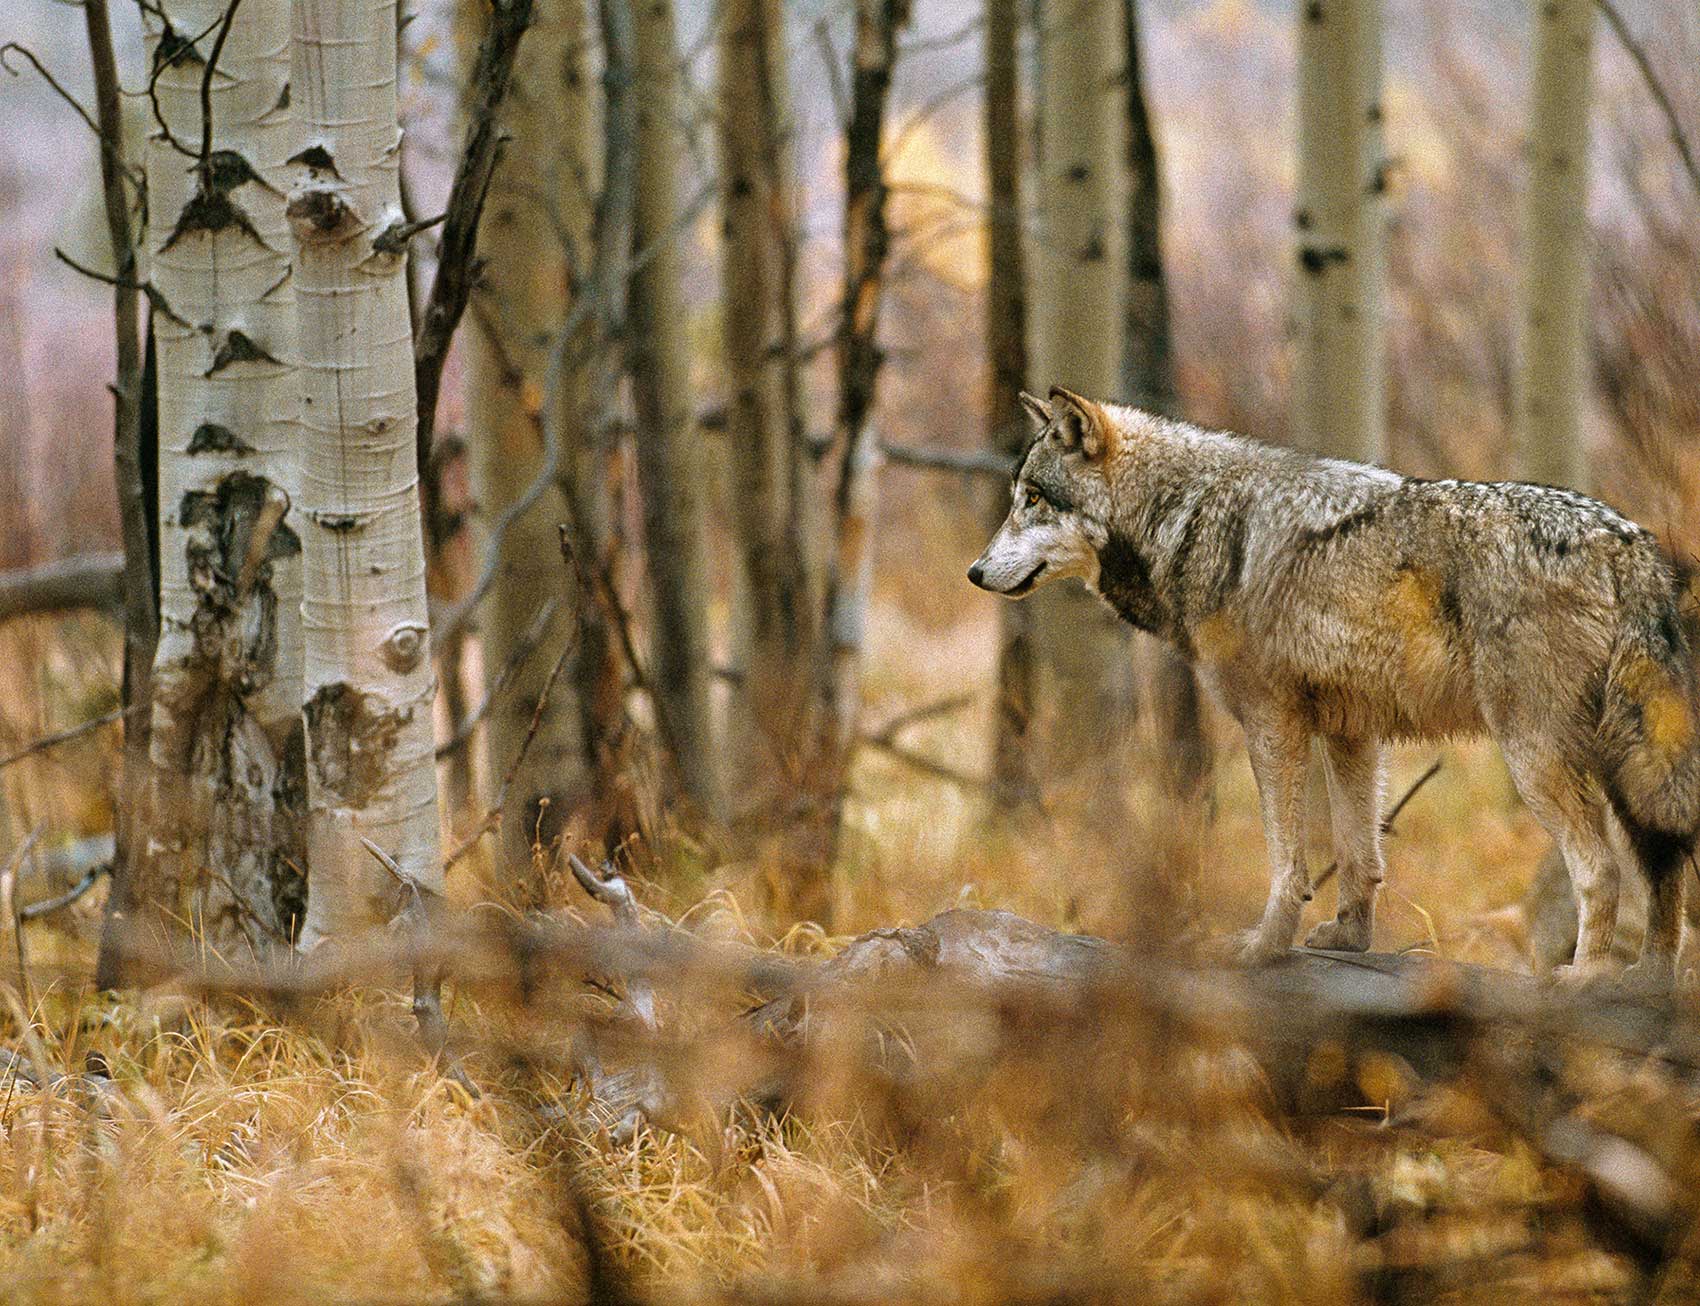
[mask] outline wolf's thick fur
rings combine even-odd
[[[1562,849],[1578,896],[1578,971],[1596,970],[1610,953],[1622,860],[1647,876],[1653,903],[1640,968],[1650,982],[1668,983],[1679,938],[1684,865],[1700,828],[1700,723],[1694,661],[1676,569],[1651,535],[1601,503],[1574,492],[1526,484],[1418,480],[1369,466],[1319,458],[1053,390],[1050,404],[1026,397],[1040,430],[1015,471],[1012,511],[969,575],[981,587],[1018,598],[1048,580],[1079,576],[1131,624],[1174,642],[1245,729],[1272,863],[1272,890],[1261,922],[1240,944],[1246,960],[1266,961],[1290,947],[1310,885],[1304,854],[1305,781],[1311,737],[1323,739],[1341,889],[1337,916],[1311,933],[1310,946],[1360,950],[1370,945],[1375,890],[1384,873],[1379,831],[1383,742],[1490,732],[1500,744],[1519,792]]]

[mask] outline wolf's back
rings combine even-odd
[[[1662,877],[1693,851],[1700,826],[1700,699],[1695,662],[1697,622],[1682,600],[1686,585],[1665,573],[1657,582],[1638,587],[1626,596],[1618,633],[1607,667],[1600,703],[1599,742],[1608,798],[1650,876]]]

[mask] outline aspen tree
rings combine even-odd
[[[1526,156],[1529,170],[1522,203],[1523,246],[1514,389],[1514,432],[1520,474],[1532,480],[1587,490],[1589,478],[1582,435],[1588,380],[1585,321],[1589,282],[1587,199],[1592,42],[1595,8],[1593,0],[1545,0],[1533,7],[1533,56]]]
[[[986,317],[989,445],[1014,460],[1026,441],[1029,428],[1018,397],[1027,382],[1028,358],[1026,335],[1027,303],[1022,225],[1019,48],[1022,0],[986,0],[984,131],[988,192]],[[1032,604],[1000,602],[993,776],[1000,810],[1015,809],[1037,801],[1033,750],[1029,732],[1034,708],[1035,664]],[[988,526],[995,531],[1009,511],[1008,492],[1000,487],[989,503]]]
[[[820,601],[815,579],[811,508],[813,473],[797,408],[794,308],[794,236],[789,176],[789,126],[785,108],[784,9],[779,0],[726,0],[718,19],[718,87],[723,225],[722,275],[730,482],[738,580],[736,639],[740,669],[731,714],[732,738],[750,807],[769,808],[786,792],[784,782],[805,765]]]
[[[710,702],[711,656],[707,607],[711,589],[706,553],[705,461],[693,427],[693,397],[682,283],[685,263],[679,188],[683,149],[679,85],[681,73],[672,0],[637,0],[635,20],[636,182],[633,247],[642,262],[632,271],[628,348],[638,425],[635,442],[644,513],[644,530],[652,608],[649,669],[681,789],[709,816],[720,813],[721,795]]]
[[[1147,410],[1177,416],[1169,306],[1161,237],[1162,188],[1159,155],[1142,78],[1137,0],[1121,0],[1122,46],[1126,59],[1127,254],[1122,397]],[[1150,697],[1169,788],[1179,796],[1195,795],[1210,770],[1211,757],[1197,681],[1185,660],[1168,643],[1149,639],[1143,649],[1150,672]]]
[[[1385,459],[1384,205],[1385,173],[1382,144],[1380,0],[1307,0],[1301,5],[1298,51],[1298,192],[1295,216],[1298,274],[1295,310],[1297,343],[1292,422],[1294,443],[1315,452],[1375,462]]]
[[[304,909],[301,833],[305,807],[300,718],[302,671],[300,497],[296,473],[294,284],[284,198],[293,147],[287,7],[225,0],[171,0],[142,11],[160,121],[146,148],[149,214],[144,253],[149,279],[171,311],[154,314],[158,384],[158,518],[160,561],[160,631],[152,675],[148,846],[123,891],[131,912],[175,917],[217,948],[243,937],[258,945],[293,931]]]
[[[548,384],[549,342],[569,316],[571,266],[588,258],[599,153],[594,141],[595,110],[586,76],[587,15],[585,0],[540,0],[519,51],[500,123],[510,138],[487,199],[478,248],[484,264],[465,335],[472,489],[485,525],[500,520],[525,493],[538,473],[543,454],[540,414]],[[561,558],[556,530],[569,511],[562,477],[510,524],[500,543],[499,571],[478,617],[486,693],[511,676],[487,723],[487,774],[500,778],[521,751],[555,655],[575,635],[584,602]],[[547,845],[567,817],[589,799],[593,783],[574,686],[565,677],[554,686],[515,779],[502,825],[504,866],[524,878],[534,837]],[[584,404],[586,330],[581,329],[565,350],[566,365],[553,382],[560,427],[575,430]],[[468,22],[481,22],[488,11],[482,0],[462,0]],[[463,43],[470,60],[475,34]]]
[[[1123,110],[1118,52],[1121,36],[1117,0],[1050,0],[1040,14],[1039,230],[1035,263],[1032,386],[1042,394],[1055,384],[1096,397],[1115,394],[1121,386],[1124,270],[1121,179]],[[1034,596],[1034,622],[1053,707],[1052,754],[1061,777],[1077,782],[1087,764],[1123,742],[1131,729],[1135,695],[1131,634],[1107,607],[1079,586],[1053,586]],[[1105,829],[1119,823],[1120,792],[1092,805]]]
[[[361,842],[375,842],[421,890],[440,891],[442,882],[432,730],[432,683],[415,444],[416,396],[401,227],[395,4],[390,0],[294,0],[290,99],[300,123],[297,178],[287,203],[295,250],[301,396],[301,472],[296,506],[303,549],[304,707],[309,804],[308,846],[311,874],[303,947],[386,920],[399,904],[398,885]]]
[[[843,290],[838,345],[838,406],[834,437],[841,454],[834,500],[834,546],[829,561],[822,668],[825,700],[822,725],[824,767],[833,773],[831,810],[841,812],[845,778],[861,705],[861,667],[872,590],[880,453],[870,423],[882,360],[878,331],[891,238],[886,213],[888,194],[882,150],[888,99],[896,63],[898,31],[909,20],[908,0],[856,0],[850,83],[850,117],[846,126]]]

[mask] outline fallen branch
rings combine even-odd
[[[76,555],[25,569],[0,573],[0,621],[31,614],[84,609],[119,610],[124,602],[124,558],[121,552]]]

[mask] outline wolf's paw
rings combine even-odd
[[[1371,929],[1367,922],[1336,919],[1321,923],[1313,929],[1305,940],[1305,947],[1322,950],[1362,952],[1369,948]]]
[[[1270,965],[1290,951],[1290,941],[1277,936],[1270,937],[1258,929],[1248,929],[1229,936],[1224,942],[1226,955],[1232,963],[1249,968],[1258,968]]]
[[[1581,992],[1587,990],[1596,990],[1610,983],[1613,977],[1608,965],[1600,962],[1586,963],[1566,963],[1555,966],[1550,973],[1549,980],[1556,989],[1569,992]]]
[[[1669,995],[1675,987],[1675,967],[1673,958],[1643,958],[1625,968],[1618,977],[1618,985],[1628,993],[1648,996]]]

